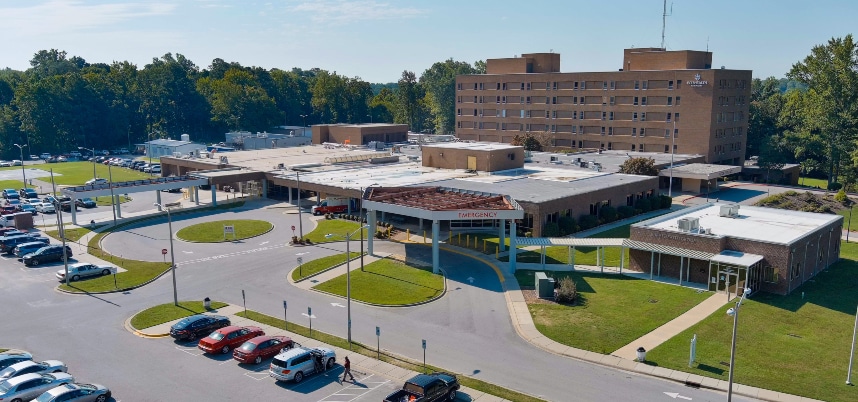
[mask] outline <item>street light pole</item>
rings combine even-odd
[[[853,331],[853,336],[852,340],[850,356],[849,365],[846,382],[847,385],[852,385],[851,380],[851,375],[854,356],[855,351],[856,335],[858,332],[858,310],[856,310],[856,316],[855,323]]]
[[[174,255],[173,233],[172,230],[170,209],[165,207],[158,203],[154,203],[153,205],[159,208],[166,210],[168,218],[169,241],[170,243],[171,266],[173,286],[174,300],[174,305],[178,306],[177,294],[176,275],[176,267]]]
[[[113,220],[114,228],[116,225],[116,209],[119,205],[115,197],[112,182],[112,172],[111,165],[108,165],[109,175],[109,185],[111,196],[111,204],[113,207]]]
[[[735,308],[728,309],[727,314],[733,316],[734,320],[733,324],[731,348],[731,353],[729,370],[728,381],[728,396],[727,401],[732,402],[734,368],[735,360],[737,329],[739,310],[742,303],[745,299],[747,295],[751,292],[751,288],[745,288],[742,296],[739,301],[735,303]]]
[[[17,144],[12,144],[15,146],[19,148],[21,161],[22,171],[23,180],[25,189],[27,188],[27,184],[25,171],[24,164],[23,152],[23,148],[28,146],[28,144],[20,145],[16,143]]]
[[[346,258],[347,280],[347,337],[349,345],[349,349],[351,350],[352,339],[351,336],[351,316],[350,303],[351,305],[350,288],[350,241],[352,236],[359,232],[362,233],[363,231],[368,225],[362,225],[355,231],[349,234],[344,235],[339,235],[340,237],[344,237],[346,241]],[[330,238],[338,235],[328,234],[324,237]]]
[[[299,116],[302,117],[302,136],[306,136],[306,119],[307,115],[303,114]]]
[[[79,146],[78,149],[81,150],[90,151],[91,155],[92,155],[93,167],[93,179],[97,179],[96,170],[96,159],[95,148],[91,149]]]
[[[669,185],[668,196],[672,198],[672,188],[673,170],[674,160],[675,138],[675,134],[676,130],[675,125],[676,122],[674,117],[673,122],[673,133],[671,133],[671,140],[672,138],[671,147],[671,157],[669,177]]]

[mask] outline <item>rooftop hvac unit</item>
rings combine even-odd
[[[693,217],[695,218],[682,218],[677,221],[678,227],[680,231],[687,232],[691,232],[699,230],[699,218]]]
[[[728,205],[720,205],[720,211],[719,216],[723,217],[727,217],[734,218],[739,216],[739,204],[730,204]]]

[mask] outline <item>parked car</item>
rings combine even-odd
[[[89,197],[86,197],[75,200],[75,205],[78,206],[86,208],[93,208],[97,206],[96,202],[90,198]]]
[[[53,156],[49,153],[43,153],[38,157],[41,159],[42,159],[46,160],[51,158]]]
[[[116,269],[114,267],[103,265],[97,265],[89,263],[76,263],[68,265],[68,274],[71,281],[77,281],[83,278],[98,276],[102,276],[116,273]],[[61,281],[65,281],[65,269],[57,270],[56,277]]]
[[[23,233],[19,234],[11,235],[0,237],[0,252],[5,253],[12,253],[13,249],[19,244],[30,242],[37,241],[42,238],[39,234],[35,233],[31,234],[27,233]],[[7,217],[3,216],[1,219]]]
[[[42,263],[52,261],[63,260],[63,251],[64,249],[62,245],[50,245],[40,249],[33,253],[25,255],[23,258],[23,263],[27,266],[37,266]],[[65,249],[67,258],[72,258],[72,249],[66,244]]]
[[[161,169],[161,165],[156,165],[152,167],[151,166],[149,173],[155,174],[159,174],[162,172]]]
[[[42,394],[33,401],[40,402],[104,402],[110,399],[111,393],[107,387],[99,384],[91,384],[73,383],[56,387]]]
[[[23,165],[23,161],[19,160],[12,160],[12,165],[15,166],[21,166]]]
[[[34,206],[28,203],[24,203],[17,205],[17,207],[18,211],[23,212],[28,212],[32,214],[33,215],[37,215],[37,211]]]
[[[0,161],[0,167],[13,167],[12,162],[8,161]]]
[[[34,204],[35,207],[37,212],[44,213],[54,213],[56,212],[54,206],[50,203],[45,202],[41,202],[41,203]]]
[[[402,389],[387,396],[383,402],[398,402],[404,400],[418,402],[434,402],[447,400],[451,401],[455,400],[457,392],[460,386],[456,376],[448,373],[433,373],[429,374],[419,374],[406,381]]]
[[[29,353],[24,351],[16,350],[11,350],[4,352],[0,353],[0,370],[4,369],[14,364],[24,361],[31,361],[33,356]]]
[[[43,374],[25,374],[0,382],[0,401],[29,401],[58,386],[74,382],[74,377],[66,373],[61,373]]]
[[[284,336],[258,336],[247,341],[233,351],[233,358],[241,363],[252,363],[259,364],[265,359],[272,357],[297,345],[291,338]]]
[[[20,199],[20,196],[16,190],[12,189],[4,189],[3,192],[3,198],[8,199]]]
[[[106,184],[108,183],[107,179],[101,178],[92,178],[94,179],[87,180],[84,185],[97,185]]]
[[[33,253],[46,246],[49,242],[47,238],[33,238],[32,241],[24,243],[20,243],[13,248],[12,252],[18,259],[22,259],[24,255],[28,254]]]
[[[153,170],[153,169],[157,168],[159,171],[160,173],[160,164],[151,164],[144,168],[143,171],[145,173],[154,173]]]
[[[56,158],[56,162],[60,163],[63,162],[67,162],[68,160],[68,158],[64,156],[59,156]]]
[[[335,353],[332,349],[320,347],[318,348],[310,348],[302,346],[290,349],[277,355],[272,361],[269,368],[269,375],[278,381],[288,381],[292,380],[299,384],[305,376],[333,368],[336,360]]]
[[[32,373],[40,374],[47,373],[67,372],[67,367],[63,362],[56,360],[49,360],[41,362],[36,362],[29,360],[31,361],[25,361],[14,364],[0,371],[0,380],[4,380],[21,375]]]
[[[29,156],[30,160],[38,160],[40,159],[38,155],[31,155]]]
[[[30,188],[23,188],[18,191],[20,197],[25,199],[38,198],[38,194],[34,189]]]
[[[183,339],[191,341],[201,336],[207,335],[216,330],[231,325],[230,320],[226,317],[218,315],[205,315],[201,314],[184,318],[175,324],[170,329],[170,335],[176,339]]]
[[[206,353],[228,353],[233,349],[240,346],[246,341],[255,337],[264,335],[264,331],[260,328],[255,326],[240,327],[236,326],[229,326],[218,329],[199,341],[198,348]]]

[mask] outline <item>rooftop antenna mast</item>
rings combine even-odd
[[[672,16],[672,9],[673,3],[671,3],[671,5],[670,12],[668,13],[666,0],[664,0],[663,3],[663,18],[662,33],[661,37],[662,39],[661,44],[661,48],[665,50],[665,35],[666,21],[666,17],[671,16]]]

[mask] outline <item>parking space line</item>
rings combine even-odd
[[[205,353],[195,347],[179,346],[175,346],[176,349],[188,354],[192,356],[200,356],[204,354]],[[195,351],[196,352],[191,352],[191,351]]]
[[[372,391],[390,382],[390,379],[382,382],[372,381],[366,381],[375,375],[371,374],[363,378],[358,378],[358,383],[363,385],[372,384],[378,384],[371,387],[363,387],[353,384],[323,398],[318,401],[320,402],[351,402]],[[346,392],[351,390],[358,391],[357,393]],[[343,397],[353,397],[350,399],[340,399]],[[339,397],[336,399],[328,399],[333,397]]]
[[[266,378],[271,378],[268,372],[269,364],[264,363],[260,363],[257,367],[251,368],[249,372],[245,372],[244,375],[258,381],[262,380]]]

